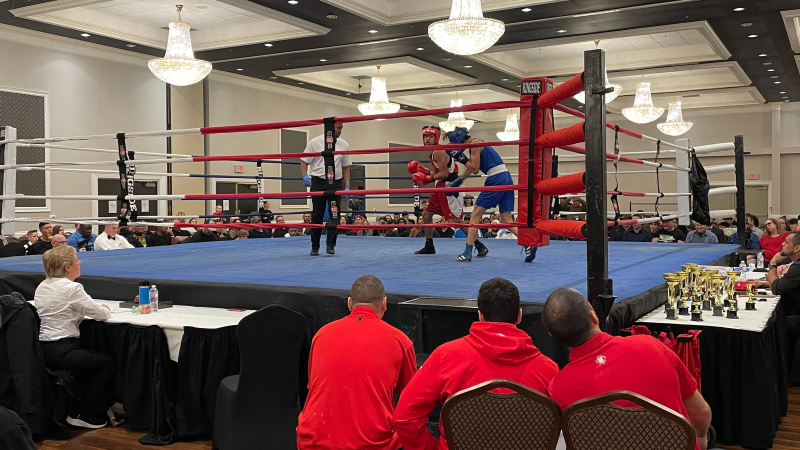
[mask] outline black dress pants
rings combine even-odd
[[[316,224],[322,224],[326,208],[331,216],[333,216],[330,210],[330,201],[323,196],[312,197],[312,212],[311,223]],[[312,177],[312,183],[310,191],[314,192],[319,191],[324,191],[329,189],[342,190],[342,179],[334,180],[333,184],[328,184],[327,180],[319,177]],[[312,249],[319,249],[321,237],[322,229],[318,228],[314,228],[311,232]],[[326,241],[327,247],[335,247],[338,233],[334,230],[329,230],[326,234]],[[338,223],[340,210],[341,196],[336,196],[333,201],[335,202],[337,213],[336,217],[330,217]]]
[[[104,417],[106,411],[111,406],[114,388],[115,374],[115,365],[113,360],[109,355],[99,352],[82,349],[77,338],[67,338],[56,341],[40,342],[46,366],[53,369],[66,369],[71,371],[73,376],[77,379],[84,388],[82,392],[83,396],[79,413],[91,413]]]

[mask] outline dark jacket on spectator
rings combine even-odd
[[[40,255],[53,248],[51,242],[39,239],[37,242],[27,248],[27,255]]]

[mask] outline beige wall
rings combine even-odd
[[[171,123],[172,129],[181,129],[203,127],[204,123],[203,104],[203,83],[182,87],[170,86],[171,116]],[[189,135],[171,137],[172,153],[177,154],[200,156],[204,155],[204,137],[200,135]],[[205,193],[204,178],[196,178],[174,177],[172,194],[200,194]],[[172,206],[173,216],[182,211],[188,215],[200,215],[205,214],[204,201],[174,201]],[[174,173],[204,173],[204,163],[200,162],[173,164],[172,169]]]

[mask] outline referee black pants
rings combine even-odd
[[[113,359],[108,355],[104,353],[83,349],[77,338],[66,338],[57,341],[47,342],[40,342],[46,367],[53,369],[65,369],[70,370],[72,374],[81,385],[83,395],[80,410],[81,414],[88,413],[95,414],[102,418],[112,402],[115,378],[115,365]]]
[[[331,219],[338,223],[339,219],[341,196],[336,196],[331,199],[321,196],[316,196],[312,198],[312,212],[311,223],[316,224],[322,224],[324,219],[325,210],[328,209]],[[327,180],[319,177],[312,177],[312,183],[310,191],[314,192],[332,189],[339,191],[342,190],[342,179],[336,180],[331,184],[328,184]],[[311,232],[312,249],[319,249],[321,237],[322,229],[318,228],[314,228]],[[336,230],[329,230],[326,234],[326,243],[327,247],[335,247],[338,233]],[[337,213],[335,217],[330,210],[330,203],[335,202]]]

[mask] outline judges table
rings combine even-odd
[[[637,324],[646,325],[652,331],[662,331],[667,327],[677,335],[692,330],[702,330],[700,337],[702,394],[712,409],[712,422],[720,443],[754,449],[770,448],[782,417],[787,414],[788,399],[785,351],[785,322],[777,297],[756,295],[756,311],[745,309],[746,295],[738,295],[738,319],[728,319],[724,316],[715,318],[710,311],[703,311],[703,322],[691,321],[689,316],[679,316],[679,320],[667,320],[663,304],[640,319]],[[764,278],[765,273],[747,273],[748,279]]]
[[[115,399],[124,404],[132,430],[150,432],[139,441],[144,444],[163,445],[172,443],[179,437],[207,436],[211,433],[217,388],[223,377],[239,373],[239,354],[235,328],[241,319],[254,311],[232,311],[216,308],[176,306],[145,315],[132,313],[131,309],[119,307],[120,302],[96,300],[100,304],[107,304],[111,310],[111,318],[105,322],[86,320],[81,324],[81,342],[84,347],[113,354],[117,365]]]

